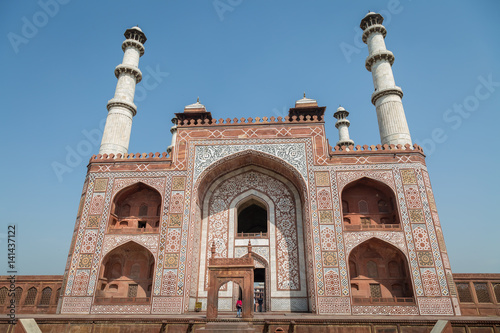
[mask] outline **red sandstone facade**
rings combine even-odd
[[[270,312],[297,311],[321,314],[358,314],[459,315],[460,311],[448,258],[422,150],[417,146],[330,147],[325,136],[324,107],[291,108],[290,116],[283,119],[267,118],[214,120],[204,108],[177,114],[177,138],[171,154],[125,155],[98,155],[91,159],[84,187],[63,285],[60,313],[100,314],[123,313],[180,314],[193,311],[196,302],[207,304],[208,277],[207,264],[211,256],[210,247],[215,244],[219,258],[238,258],[246,254],[245,246],[251,241],[255,254],[255,267],[262,269],[265,310]],[[240,232],[243,224],[242,212],[249,207],[255,212],[262,210],[265,217],[258,232]],[[230,283],[219,290],[219,310],[233,310],[238,296],[238,286]]]
[[[57,313],[63,316],[82,315],[83,321],[89,315],[149,315],[151,325],[163,315],[186,316],[200,305],[208,319],[216,319],[218,311],[234,311],[237,300],[242,298],[244,318],[253,317],[252,298],[258,303],[258,309],[268,313],[299,312],[326,316],[342,316],[356,324],[356,316],[410,316],[458,318],[462,315],[493,316],[500,314],[500,275],[452,274],[423,151],[418,145],[349,145],[347,111],[341,108],[337,123],[342,139],[339,146],[331,147],[325,135],[325,108],[304,96],[284,118],[216,119],[198,102],[175,114],[172,144],[166,153],[132,154],[100,154],[91,158],[82,192],[66,268],[62,277],[18,277],[16,299],[18,313]],[[382,121],[385,132],[398,122],[406,126],[399,87],[385,87],[373,95],[374,103],[380,99],[389,100],[376,106],[382,117],[385,111],[398,115]],[[370,12],[362,22],[369,22],[364,38],[382,31],[380,15]],[[368,56],[367,67],[392,64],[390,54],[385,51]],[[0,304],[7,312],[9,281],[0,280]],[[349,330],[372,332],[374,327],[364,324]],[[421,330],[408,325],[410,331],[425,331],[429,322],[423,319]],[[304,320],[304,325],[323,325],[313,319]],[[410,135],[405,132],[391,134],[403,140]],[[271,324],[265,323],[257,330],[270,331]],[[288,321],[288,331],[294,332],[295,321]],[[117,108],[131,105],[115,101],[111,103]],[[191,331],[192,323],[183,326],[179,331]],[[496,330],[494,322],[480,324]],[[107,145],[113,147],[113,135],[109,135]],[[116,132],[118,121],[107,128]],[[398,101],[390,100],[390,95],[399,96]],[[278,332],[280,327],[276,323],[272,329]],[[125,65],[122,75],[128,75]]]

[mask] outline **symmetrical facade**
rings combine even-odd
[[[124,63],[117,67],[118,86],[129,92],[126,103],[120,100],[119,91],[108,105],[109,113],[100,154],[91,158],[83,189],[64,277],[59,312],[66,314],[111,314],[115,313],[178,314],[194,311],[197,301],[206,309],[208,285],[208,263],[214,246],[218,258],[240,258],[245,256],[251,242],[255,281],[261,283],[264,289],[263,310],[273,312],[294,311],[346,315],[460,315],[460,309],[423,151],[416,145],[412,146],[401,100],[402,90],[395,86],[391,66],[395,56],[384,48],[385,32],[380,14],[368,13],[361,24],[370,54],[365,65],[373,73],[375,89],[372,99],[377,111],[382,145],[354,147],[348,133],[347,111],[339,109],[336,114],[340,140],[336,148],[329,147],[325,133],[325,109],[309,98],[300,99],[284,118],[215,119],[200,102],[188,106],[174,117],[173,138],[169,153],[127,154],[131,120],[136,111],[133,101],[133,91],[140,72],[137,67],[145,37],[137,28],[127,30]],[[219,310],[233,310],[240,293],[237,284],[229,282],[219,289]]]

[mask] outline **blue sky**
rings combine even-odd
[[[198,96],[215,118],[269,116],[283,116],[304,91],[322,106],[327,106],[326,119],[327,136],[332,144],[339,139],[332,115],[340,103],[350,112],[350,135],[357,145],[380,143],[375,111],[370,99],[373,88],[371,74],[363,67],[368,48],[361,42],[360,20],[368,10],[380,12],[386,17],[387,46],[395,55],[394,72],[396,83],[404,92],[403,102],[413,140],[424,148],[453,272],[500,273],[500,223],[494,209],[500,204],[498,163],[500,86],[500,45],[498,41],[499,1],[458,2],[454,1],[278,1],[250,0],[168,1],[159,2],[42,0],[21,2],[3,1],[0,5],[0,27],[3,33],[0,44],[0,61],[3,65],[1,141],[3,146],[0,236],[1,248],[6,249],[7,224],[17,224],[17,258],[19,274],[63,274],[88,159],[99,151],[99,125],[106,116],[106,102],[113,97],[116,81],[112,70],[122,61],[123,31],[137,23],[149,37],[140,64],[148,89],[139,84],[136,99],[138,114],[134,119],[129,152],[163,152],[170,143],[170,118]],[[0,257],[1,275],[6,273],[6,255]],[[55,171],[55,166],[65,165],[64,173]]]

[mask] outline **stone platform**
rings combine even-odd
[[[103,333],[107,332],[120,333],[178,333],[211,332],[200,330],[206,327],[238,327],[249,326],[256,333],[266,332],[309,333],[376,333],[380,332],[389,333],[418,333],[431,332],[439,320],[449,321],[452,327],[453,332],[466,333],[500,333],[500,317],[444,316],[349,316],[317,315],[309,313],[283,313],[279,314],[255,313],[254,318],[246,320],[235,318],[235,313],[221,313],[216,320],[207,320],[204,313],[194,313],[179,315],[42,315],[20,315],[16,318],[34,318],[42,333],[56,333],[60,332],[81,333]],[[8,325],[8,318],[0,318],[0,333],[15,333],[13,325]],[[246,332],[237,328],[236,332]]]

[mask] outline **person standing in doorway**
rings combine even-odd
[[[258,301],[258,312],[262,312],[263,299],[262,296],[259,296]]]
[[[241,317],[242,311],[242,301],[243,300],[239,299],[238,300],[236,303],[237,312],[237,316],[235,317]]]

